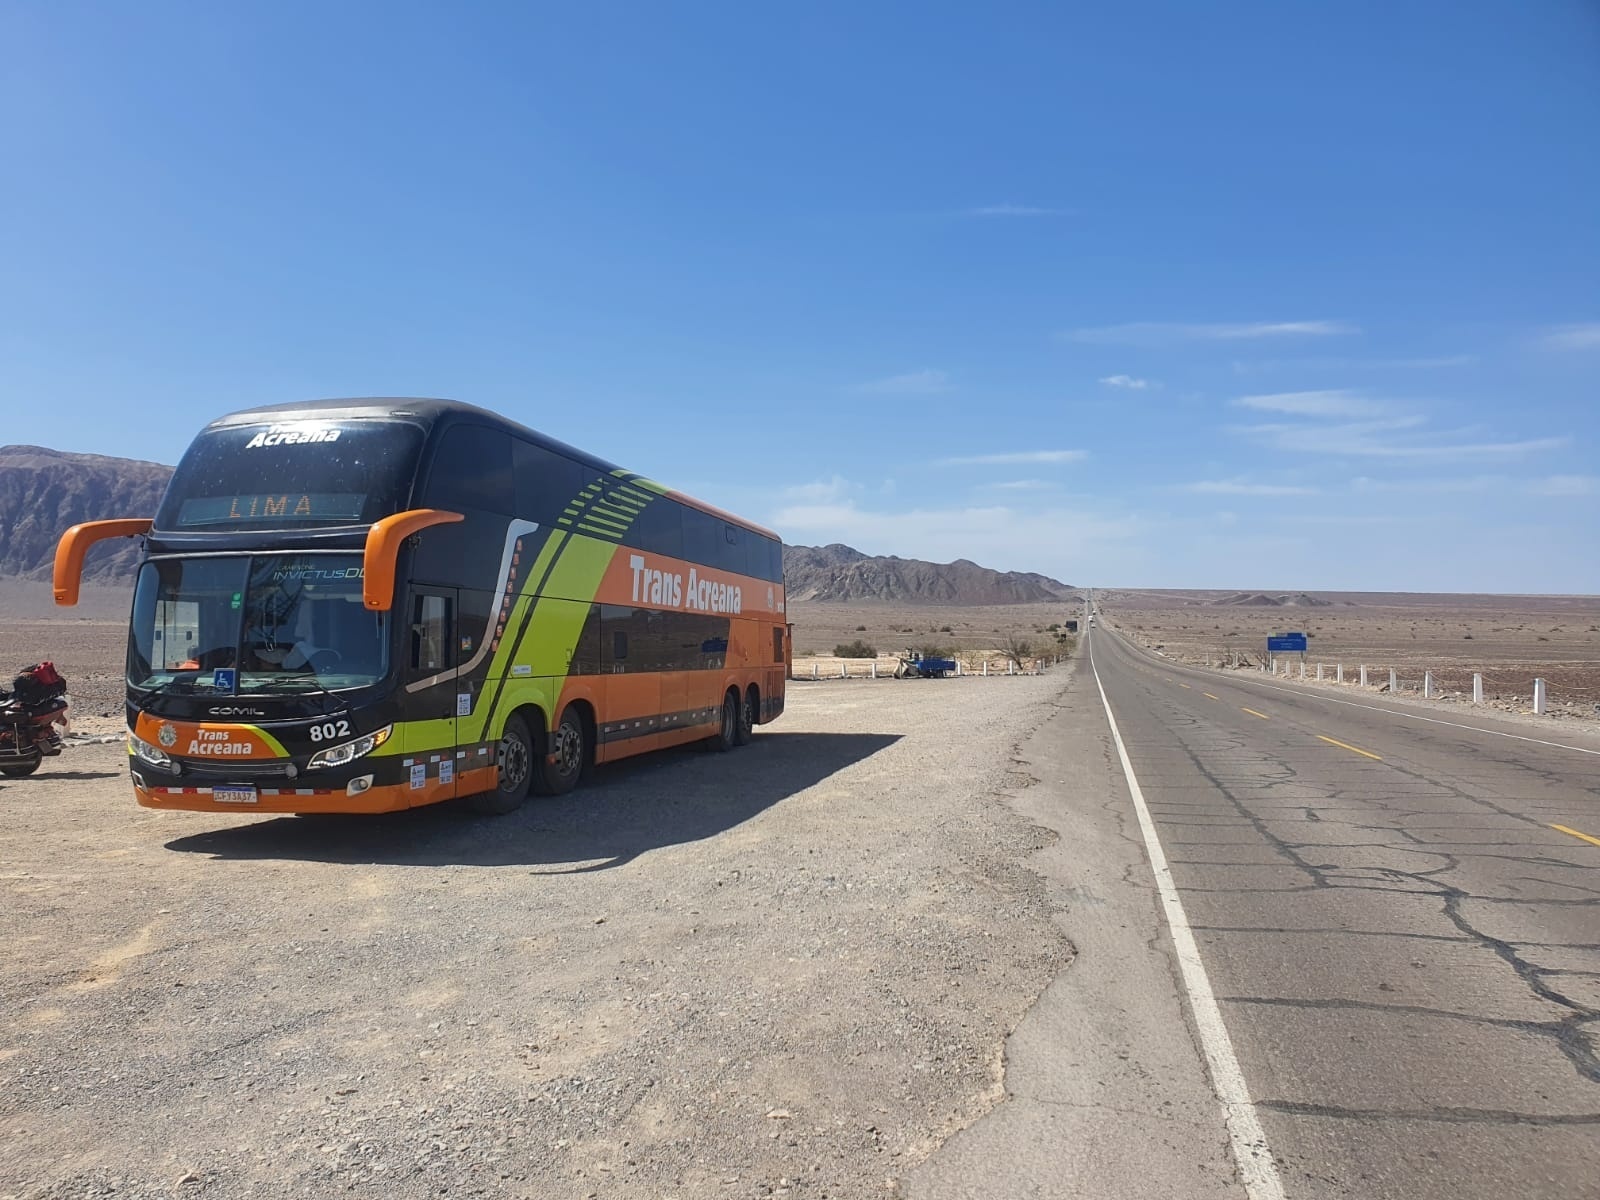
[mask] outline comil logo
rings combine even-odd
[[[178,737],[176,730],[170,723],[163,723],[159,728],[157,736],[158,740],[163,747],[170,749],[176,744]]]
[[[245,448],[257,448],[284,445],[331,442],[338,440],[340,433],[338,428],[312,422],[294,422],[270,425],[266,431],[256,433],[247,443]]]

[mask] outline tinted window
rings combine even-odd
[[[683,558],[689,561],[709,565],[717,565],[721,560],[723,541],[722,522],[696,509],[681,505],[684,549]]]
[[[554,524],[571,504],[585,483],[585,473],[578,463],[563,456],[518,439],[513,444],[516,516],[546,526]]]
[[[434,454],[425,491],[425,506],[455,511],[465,509],[509,514],[515,502],[510,437],[506,432],[475,425],[457,425],[446,430]]]
[[[155,528],[204,530],[298,528],[369,523],[407,507],[422,440],[420,428],[400,421],[325,421],[304,420],[236,426],[202,432],[186,451],[174,474],[155,519]]]
[[[626,540],[626,544],[654,553],[680,558],[684,557],[683,510],[677,502],[665,497],[658,497],[646,504],[635,520]]]

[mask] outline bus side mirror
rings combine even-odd
[[[116,519],[80,523],[69,528],[59,540],[54,561],[53,576],[53,593],[55,605],[69,607],[78,603],[83,563],[88,549],[97,542],[114,537],[131,537],[148,533],[153,523],[152,519]]]
[[[407,538],[431,526],[461,522],[464,518],[461,513],[432,509],[416,509],[401,512],[379,520],[372,525],[367,535],[363,558],[363,602],[366,609],[372,611],[388,611],[393,607],[395,576],[398,553]]]

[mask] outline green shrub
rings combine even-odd
[[[836,657],[848,659],[870,659],[878,657],[875,648],[858,639],[850,643],[836,645],[835,652]]]

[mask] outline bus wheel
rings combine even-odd
[[[497,751],[497,789],[468,797],[468,805],[476,812],[488,815],[503,815],[516,810],[526,798],[533,774],[534,753],[533,742],[525,721],[520,715],[514,713],[508,717]]]
[[[539,758],[535,763],[532,777],[533,789],[537,794],[553,796],[568,793],[576,786],[588,762],[587,732],[582,714],[575,705],[569,705],[556,728],[550,735],[548,755]]]
[[[731,690],[725,694],[718,732],[707,740],[711,749],[718,752],[727,752],[740,744],[738,732],[741,719],[740,714],[741,705],[736,692]]]
[[[9,778],[18,778],[31,775],[38,770],[42,762],[42,756],[36,756],[29,760],[0,766],[0,773]]]
[[[735,736],[736,744],[742,746],[750,743],[753,739],[753,730],[757,722],[759,701],[757,689],[750,687],[744,694],[743,702],[739,705],[739,719]]]

